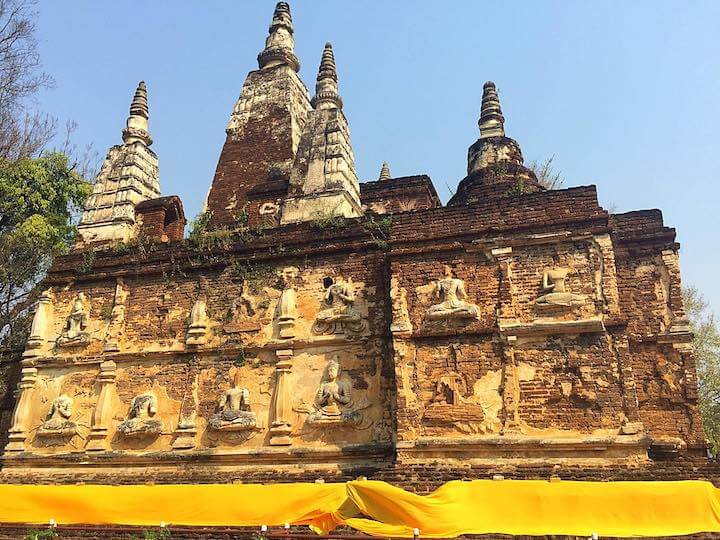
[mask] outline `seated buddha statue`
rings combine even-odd
[[[440,300],[439,304],[434,304],[427,310],[426,315],[429,320],[468,319],[473,319],[478,317],[479,311],[477,305],[464,301],[467,297],[463,280],[453,277],[451,268],[446,265],[444,269],[444,277],[436,283],[434,294],[436,298]]]
[[[71,421],[73,402],[72,398],[63,394],[53,400],[50,410],[46,419],[38,429],[37,435],[42,436],[63,436],[74,435],[77,431],[77,424]]]
[[[364,328],[364,322],[361,315],[354,307],[355,297],[350,283],[344,283],[339,281],[328,286],[323,303],[328,307],[319,312],[312,330],[317,334],[327,334],[360,333]]]
[[[249,394],[249,390],[235,386],[225,391],[218,404],[220,410],[209,419],[208,424],[210,428],[219,431],[242,431],[254,429],[257,425],[257,421],[255,413],[250,411]]]
[[[71,312],[67,319],[65,328],[56,341],[59,346],[69,346],[85,344],[89,341],[89,335],[85,330],[87,326],[88,318],[86,307],[86,297],[81,291],[73,302]]]
[[[352,395],[352,384],[348,377],[341,377],[342,369],[337,358],[333,358],[327,365],[313,404],[306,412],[310,412],[307,421],[308,425],[359,425],[362,420],[361,410],[369,405],[366,401],[354,402]]]
[[[135,397],[133,400],[127,419],[120,423],[117,428],[118,432],[127,437],[137,437],[160,434],[163,428],[163,424],[161,420],[153,418],[157,412],[157,399],[153,393],[146,393]]]
[[[586,296],[572,293],[568,290],[565,280],[571,269],[566,268],[553,268],[544,270],[542,284],[542,291],[549,291],[535,299],[536,304],[540,306],[546,305],[547,306],[564,306],[568,307],[585,305],[588,302]]]

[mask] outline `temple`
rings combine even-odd
[[[287,2],[277,3],[257,69],[248,73],[226,127],[226,135],[198,228],[186,239],[183,206],[178,196],[162,196],[148,124],[152,89],[139,83],[120,145],[111,148],[83,213],[75,250],[57,259],[47,275],[17,379],[6,381],[5,442],[0,479],[3,483],[119,483],[337,482],[364,476],[424,494],[448,480],[479,478],[637,480],[717,478],[717,467],[708,459],[699,410],[692,337],[683,307],[676,231],[665,225],[659,209],[613,214],[599,205],[595,185],[547,190],[524,163],[520,144],[508,136],[497,86],[489,81],[482,86],[478,140],[469,141],[467,175],[444,206],[427,174],[395,177],[384,162],[377,180],[359,182],[340,87],[343,54],[328,43],[311,62],[319,64],[313,96],[300,78],[293,22]]]

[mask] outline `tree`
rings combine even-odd
[[[692,330],[695,334],[693,343],[697,367],[699,403],[706,435],[709,442],[712,453],[717,456],[720,451],[720,333],[713,314],[709,311],[707,303],[700,292],[694,287],[684,287],[683,291],[684,305]]]
[[[58,152],[48,152],[37,158],[26,157],[15,161],[0,158],[0,252],[0,338],[6,348],[17,351],[25,340],[30,309],[38,295],[37,286],[55,256],[66,252],[72,244],[75,232],[72,217],[82,205],[91,192],[91,185],[69,165],[67,156]]]
[[[27,156],[38,156],[56,133],[56,119],[33,109],[34,99],[38,91],[53,85],[53,79],[42,71],[35,33],[35,0],[0,0],[0,158],[12,160]]]
[[[532,161],[528,166],[529,169],[534,172],[540,185],[549,190],[557,189],[561,187],[565,184],[565,178],[563,177],[561,172],[554,170],[553,165],[554,156],[552,156],[540,162],[536,160]]]

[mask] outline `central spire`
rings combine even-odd
[[[142,141],[147,146],[152,145],[152,139],[148,131],[148,126],[149,112],[146,86],[144,81],[140,81],[134,95],[129,111],[129,116],[127,120],[126,128],[123,131],[122,136],[124,143],[131,143],[137,141]]]
[[[311,102],[312,106],[317,109],[324,108],[342,108],[343,104],[338,92],[338,80],[334,55],[331,43],[327,42],[324,47],[316,83],[316,93]]]
[[[269,33],[265,43],[265,48],[258,56],[259,69],[267,69],[281,65],[287,65],[292,68],[295,72],[299,71],[300,66],[298,58],[294,53],[294,43],[292,19],[288,2],[277,2],[273,15],[273,19],[269,28]]]

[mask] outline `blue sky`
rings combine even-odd
[[[405,1],[293,0],[291,4],[302,79],[312,89],[324,41],[332,41],[360,179],[376,179],[382,160],[388,160],[394,176],[428,173],[445,201],[465,173],[467,148],[477,137],[477,121],[483,82],[494,79],[499,89],[508,135],[519,140],[527,162],[552,156],[570,186],[597,184],[600,202],[621,211],[662,208],[667,225],[678,228],[684,282],[700,288],[716,312],[720,311],[719,251],[720,75],[719,2],[713,1],[532,1],[518,2],[409,0]],[[180,195],[190,218],[201,209],[224,139],[224,129],[247,72],[257,67],[256,56],[263,46],[274,1],[165,1],[141,2],[40,0],[38,33],[45,70],[56,78],[56,88],[41,95],[39,105],[46,111],[78,123],[77,144],[92,143],[101,154],[119,141],[131,96],[139,79],[148,83],[154,151],[158,152],[163,193]]]

